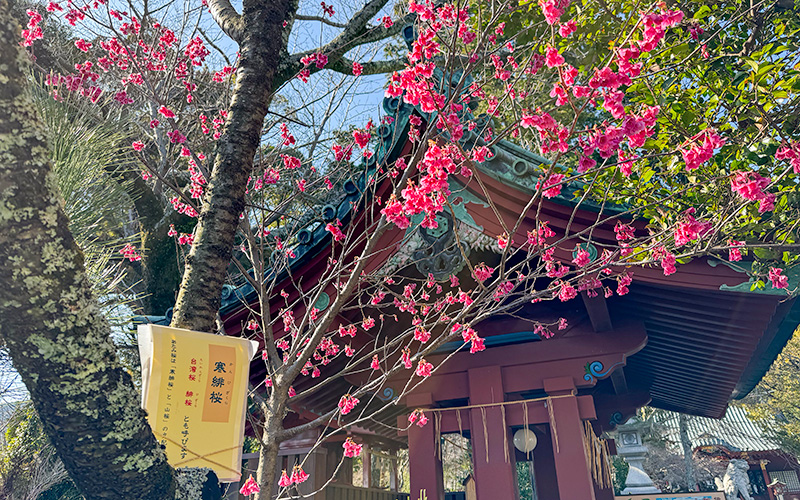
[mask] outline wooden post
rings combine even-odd
[[[243,453],[242,459],[247,461],[246,465],[244,468],[242,477],[240,481],[232,483],[228,483],[224,497],[225,500],[240,500],[245,498],[238,493],[242,484],[246,481],[251,473],[254,477],[258,466],[258,453]]]
[[[423,428],[413,424],[408,431],[409,469],[411,481],[410,490],[410,499],[415,500],[422,498],[429,500],[444,500],[444,490],[442,464],[437,455],[433,420],[433,416],[428,414],[429,421]],[[432,399],[430,394],[413,394],[406,399],[410,408],[432,405]]]
[[[366,488],[370,488],[372,484],[372,455],[368,446],[364,445],[362,449],[361,458],[362,456],[362,487]]]
[[[393,448],[390,452],[389,484],[390,491],[397,492],[398,490],[398,468],[397,450]]]
[[[555,429],[551,423],[551,434],[553,445],[557,480],[560,498],[567,499],[595,500],[594,486],[589,467],[584,444],[584,429],[578,406],[574,381],[570,376],[544,380],[544,389],[549,396],[560,396],[550,401],[555,424]]]
[[[772,482],[767,471],[766,466],[769,462],[769,460],[763,459],[759,461],[759,463],[762,475],[767,485]],[[776,496],[774,491],[770,488],[766,488],[767,490],[768,496],[770,500],[776,500]]]
[[[515,454],[507,422],[504,424],[502,416],[503,412],[499,406],[470,409],[470,423],[476,493],[479,500],[507,499],[515,499],[517,495],[515,475]],[[469,400],[471,405],[503,402],[504,398],[501,370],[499,366],[487,366],[468,370]]]
[[[321,491],[315,495],[311,495],[311,493],[322,489],[323,485],[328,481],[326,462],[326,450],[324,447],[316,449],[305,455],[298,455],[297,458],[298,463],[304,461],[304,471],[310,476],[308,480],[297,487],[299,493],[314,500],[321,500],[325,498],[325,492]]]

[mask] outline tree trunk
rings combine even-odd
[[[180,255],[176,248],[177,244],[175,237],[167,236],[171,223],[179,233],[192,233],[196,220],[172,211],[171,213],[153,227],[146,224],[141,225],[143,256],[142,276],[147,296],[145,300],[145,314],[162,315],[175,304],[176,296],[181,279],[183,268],[180,264]]]
[[[279,478],[276,473],[280,443],[275,437],[282,428],[282,418],[272,416],[271,412],[262,407],[262,412],[265,416],[264,428],[259,451],[259,458],[257,474],[257,481],[260,487],[260,491],[257,496],[257,500],[270,500]],[[290,475],[292,471],[287,471]]]
[[[171,223],[179,233],[192,233],[196,220],[173,211],[165,213],[160,197],[148,186],[139,173],[124,166],[112,166],[106,171],[123,186],[133,201],[138,218],[141,236],[142,261],[141,272],[141,280],[144,286],[145,296],[142,302],[144,315],[162,315],[174,305],[183,270],[180,261],[175,238],[167,235]]]
[[[284,50],[283,26],[297,8],[297,0],[245,0],[241,18],[243,29],[239,64],[229,112],[229,118],[219,142],[212,172],[207,186],[192,248],[187,258],[183,279],[175,306],[172,326],[200,331],[214,332],[216,315],[220,304],[221,290],[231,258],[235,235],[244,206],[245,188],[260,140],[263,122],[273,95],[273,80]]]
[[[688,433],[688,416],[680,412],[679,417],[679,435],[683,453],[685,476],[688,492],[697,491],[697,483],[693,458],[693,454],[692,445]]]
[[[48,158],[44,132],[25,89],[27,56],[19,43],[20,29],[11,15],[7,0],[0,0],[0,169],[0,285],[0,336],[7,346],[15,365],[27,387],[45,430],[74,481],[87,499],[173,499],[176,486],[175,476],[156,440],[139,405],[139,396],[130,378],[118,362],[107,322],[101,316],[85,273],[82,254],[70,234],[57,192]]]

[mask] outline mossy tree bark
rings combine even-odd
[[[20,29],[11,15],[7,0],[0,0],[0,263],[0,336],[8,348],[14,363],[27,387],[47,433],[76,484],[88,500],[119,498],[163,500],[174,497],[176,483],[175,476],[156,440],[139,405],[139,396],[129,376],[118,362],[107,323],[101,315],[84,270],[83,257],[69,231],[56,189],[43,132],[25,88],[27,56],[19,44]]]
[[[175,238],[167,234],[172,224],[179,233],[192,233],[196,223],[194,219],[171,210],[165,210],[162,199],[150,188],[137,171],[124,167],[117,167],[107,170],[108,174],[118,181],[133,201],[141,236],[142,259],[140,276],[144,294],[141,301],[142,313],[150,315],[161,315],[174,305],[183,270]]]
[[[147,296],[144,300],[144,305],[145,314],[162,315],[175,304],[178,289],[183,271],[175,237],[167,235],[171,223],[179,233],[192,233],[195,224],[195,220],[179,213],[172,211],[156,224],[152,225],[145,223],[139,224],[142,237],[143,260],[142,273],[143,283]]]

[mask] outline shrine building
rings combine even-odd
[[[314,430],[282,444],[278,474],[300,460],[311,477],[300,492],[322,490],[313,497],[318,500],[441,500],[445,499],[512,500],[520,498],[521,483],[538,500],[613,500],[608,460],[616,447],[601,437],[645,405],[710,418],[721,418],[732,400],[744,397],[755,387],[800,323],[800,305],[783,290],[752,290],[749,275],[719,259],[704,256],[677,267],[677,272],[667,277],[660,267],[631,267],[633,281],[626,295],[590,296],[585,290],[576,300],[529,303],[512,314],[496,315],[474,326],[485,340],[486,351],[475,354],[464,352],[461,340],[442,346],[429,360],[438,369],[409,393],[403,392],[409,374],[387,381],[369,402],[378,412],[370,421],[353,426],[321,447],[313,447],[318,435]],[[453,249],[457,238],[467,248],[470,262],[492,265],[500,259],[495,237],[504,232],[500,219],[513,222],[521,215],[536,189],[538,167],[548,160],[507,141],[498,141],[485,162],[474,165],[472,181],[456,175],[450,182],[452,213],[442,212],[437,229],[391,229],[386,231],[366,272],[385,271],[422,280],[432,273],[438,280],[455,273],[464,282],[472,279],[461,252]],[[410,116],[429,117],[396,98],[386,98],[383,106],[392,123],[378,127],[379,144],[373,157],[364,162],[362,175],[344,183],[338,202],[322,206],[296,238],[291,270],[307,284],[315,284],[326,268],[333,242],[324,224],[338,219],[343,224],[361,224],[358,208],[363,206],[371,173],[413,150],[407,135]],[[613,217],[596,225],[601,215],[613,214],[616,208],[575,202],[568,188],[560,196],[542,201],[527,214],[517,233],[510,236],[511,246],[524,244],[527,232],[543,219],[560,235],[594,226],[587,248],[595,259],[601,247],[616,245]],[[341,395],[366,382],[356,374],[336,380],[307,398],[293,400],[284,426],[300,425],[335,408]],[[225,285],[220,313],[226,334],[239,336],[253,308],[258,311],[257,295],[248,283]],[[471,447],[471,473],[461,492],[445,492],[441,442],[449,435],[456,435]],[[365,444],[360,483],[353,485],[353,469],[337,468],[342,456],[342,442],[348,434]],[[398,450],[408,449],[409,493],[399,493]],[[566,318],[566,328],[545,339],[533,329],[533,324],[555,324]],[[259,358],[250,365],[253,385],[263,387],[266,364]],[[300,293],[285,275],[277,276],[275,290],[286,289],[292,302]],[[579,238],[556,249],[555,257],[567,265]],[[408,415],[420,408],[429,420],[426,426],[408,425]],[[313,306],[324,312],[336,291],[331,288]],[[374,478],[379,461],[389,471],[386,485]],[[295,389],[300,393],[317,382],[309,377],[298,379]],[[362,331],[353,340],[353,349],[374,339]],[[461,143],[475,145],[483,139],[467,131]],[[275,318],[285,300],[277,296],[270,304]],[[374,195],[385,195],[389,185],[374,187]],[[325,368],[335,372],[340,359]],[[494,207],[484,198],[488,191]],[[399,332],[410,325],[396,325]],[[342,321],[357,321],[344,315]]]

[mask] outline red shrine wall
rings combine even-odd
[[[410,458],[411,498],[443,499],[442,464],[435,446],[442,433],[457,432],[470,436],[475,486],[478,500],[517,499],[516,460],[525,460],[525,455],[514,449],[512,431],[526,424],[536,430],[539,441],[533,452],[538,500],[612,500],[613,490],[601,488],[593,478],[586,451],[585,424],[596,420],[595,398],[603,406],[618,396],[611,394],[582,394],[594,388],[597,377],[587,375],[586,366],[600,359],[605,367],[622,366],[626,357],[640,350],[647,338],[641,326],[629,325],[620,329],[600,334],[588,331],[569,337],[491,348],[479,356],[460,352],[403,401],[409,409],[427,408],[428,423],[423,428],[413,425],[407,432]],[[531,391],[543,396],[522,398],[521,394]],[[408,426],[404,417],[398,417],[398,427]],[[597,424],[597,433],[603,428]]]

